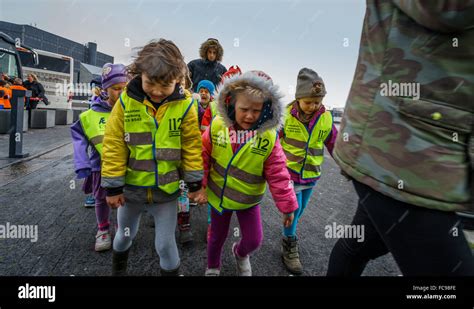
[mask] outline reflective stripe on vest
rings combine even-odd
[[[324,158],[324,142],[331,132],[333,122],[331,113],[327,111],[320,115],[310,133],[304,124],[294,117],[291,113],[292,105],[287,108],[287,116],[285,120],[284,131],[284,138],[281,139],[281,144],[287,159],[287,167],[294,172],[301,175],[302,179],[317,179],[321,174],[321,168]]]
[[[240,146],[235,153],[233,152],[229,135],[229,131],[222,119],[218,116],[212,121],[210,131],[213,146],[212,153],[213,162],[210,170],[207,188],[208,200],[211,206],[215,208],[219,213],[225,209],[232,210],[240,210],[249,208],[260,203],[266,190],[266,182],[263,176],[264,163],[271,153],[275,144],[277,135],[275,130],[267,131],[261,134],[256,135]]]
[[[79,115],[80,122],[86,136],[88,140],[94,147],[99,153],[102,157],[102,144],[104,136],[106,123],[110,115],[110,112],[100,112],[89,109]]]
[[[190,96],[182,100],[166,103],[158,108],[167,108],[159,124],[154,116],[149,113],[147,105],[132,98],[127,95],[125,89],[120,98],[124,111],[124,123],[125,141],[129,150],[129,157],[125,182],[126,184],[143,187],[158,187],[168,194],[172,194],[179,190],[179,183],[180,175],[178,169],[181,158],[181,122],[191,107],[195,103]]]

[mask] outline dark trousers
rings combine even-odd
[[[412,205],[398,201],[382,194],[361,183],[354,181],[354,185],[359,197],[358,207],[351,225],[364,225],[365,238],[363,242],[358,242],[357,239],[340,238],[331,252],[327,274],[329,276],[360,276],[369,261],[391,252],[403,274],[407,276],[474,276],[474,260],[473,256],[462,231],[462,224],[454,212],[445,212]]]

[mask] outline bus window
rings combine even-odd
[[[38,64],[36,65],[32,63],[32,59],[26,59],[23,65],[23,75],[34,74],[38,77],[39,82],[42,84],[49,101],[48,108],[70,109],[72,100],[70,95],[69,88],[73,81],[73,67],[74,63],[72,58],[62,55],[40,50],[35,50],[35,54],[37,55]],[[32,54],[27,51],[20,50],[19,53],[24,57]]]
[[[20,58],[20,60],[22,64],[22,66],[31,67],[35,67],[35,62],[34,57],[33,57],[31,52],[20,51],[20,50],[18,51]]]
[[[18,68],[17,61],[15,55],[14,55],[8,53],[4,53],[0,52],[0,72],[1,72],[11,77],[18,77]]]
[[[40,54],[39,57],[39,62],[38,69],[69,74],[70,73],[71,65],[71,61],[68,59],[61,59]]]

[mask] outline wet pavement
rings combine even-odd
[[[35,243],[28,239],[0,239],[0,275],[31,275],[36,276],[78,275],[94,276],[111,275],[111,252],[95,253],[94,246],[96,229],[95,210],[83,208],[85,196],[81,191],[82,182],[75,179],[71,144],[65,145],[69,138],[69,127],[54,127],[48,132],[28,132],[25,136],[25,142],[35,140],[38,145],[26,145],[25,149],[33,153],[49,147],[57,149],[30,160],[0,169],[0,224],[38,225],[38,239]],[[350,224],[357,205],[357,196],[350,182],[340,175],[338,167],[331,157],[327,157],[323,166],[323,175],[298,226],[301,259],[307,276],[325,276],[331,250],[337,239],[325,238],[325,226],[334,224]],[[288,276],[280,258],[281,218],[268,191],[261,206],[264,237],[263,245],[251,258],[253,273],[258,276]],[[159,261],[154,246],[154,232],[151,216],[145,213],[142,218],[140,228],[130,253],[129,270],[130,275],[147,276],[159,275]],[[203,208],[191,208],[191,220],[194,236],[193,244],[179,247],[183,275],[202,276],[206,266],[206,246],[205,239],[207,210]],[[375,276],[396,276],[401,274],[390,253],[389,254],[369,263],[363,275]],[[231,249],[232,242],[239,240],[238,225],[234,215],[229,236],[224,247],[221,275],[232,276],[236,274]],[[3,147],[5,136],[0,136],[1,154],[5,152]],[[47,141],[36,139],[42,134],[49,136]],[[115,211],[111,219],[115,223]]]

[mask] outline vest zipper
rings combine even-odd
[[[219,207],[223,209],[225,208],[223,207],[222,207],[224,191],[226,186],[227,180],[227,174],[232,162],[241,149],[248,143],[248,139],[244,144],[241,145],[233,155],[227,166],[225,170],[224,177],[224,183],[222,188]],[[232,150],[232,147],[229,141],[229,144]],[[229,139],[230,141],[230,138]]]
[[[307,157],[309,145],[311,139],[312,133],[314,129],[318,124],[320,118],[322,114],[320,114],[314,124],[314,125],[309,132],[306,127],[306,126],[303,125],[308,133],[309,135],[308,139],[306,144],[305,155],[300,172],[300,174],[303,180],[305,179],[303,175],[303,172],[305,164]]]

